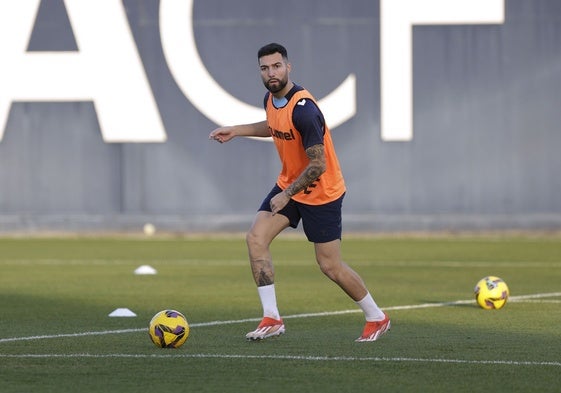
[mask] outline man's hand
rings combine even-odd
[[[290,197],[284,190],[273,197],[270,201],[270,207],[272,212],[272,216],[276,214],[286,206],[290,200]]]
[[[220,143],[224,143],[234,138],[236,135],[234,131],[234,127],[228,126],[224,126],[226,127],[220,127],[211,132],[209,136],[209,139],[217,141]]]

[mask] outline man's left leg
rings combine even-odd
[[[389,318],[378,306],[373,299],[360,275],[342,261],[341,255],[340,238],[332,241],[324,243],[315,243],[315,247],[316,259],[322,272],[333,281],[342,288],[345,293],[354,300],[364,313],[366,322],[362,335],[355,341],[375,341],[383,334],[390,329],[391,325]]]

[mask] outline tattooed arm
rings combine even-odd
[[[309,160],[309,164],[295,181],[287,187],[284,191],[289,198],[303,190],[314,182],[325,172],[326,166],[326,161],[324,151],[324,146],[320,144],[317,144],[306,149],[306,154]]]
[[[316,144],[306,149],[306,154],[309,160],[307,167],[302,172],[295,181],[288,186],[285,190],[271,199],[271,207],[273,215],[283,208],[287,204],[291,197],[309,186],[321,176],[326,171],[326,162],[323,144]]]

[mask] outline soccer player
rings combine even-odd
[[[301,219],[306,238],[314,244],[316,259],[322,272],[339,286],[364,312],[366,323],[358,342],[375,341],[390,328],[390,319],[376,304],[361,277],[342,260],[340,247],[342,231],[342,203],[346,190],[344,180],[334,148],[329,129],[315,100],[308,91],[292,82],[290,77],[291,65],[288,60],[287,51],[282,45],[271,43],[258,50],[258,62],[262,80],[268,91],[264,99],[266,121],[256,123],[221,127],[212,131],[208,138],[223,143],[237,137],[272,137],[277,149],[282,164],[282,168],[274,186],[260,206],[246,238],[251,268],[263,309],[263,318],[256,330],[246,333],[247,340],[259,340],[280,335],[285,332],[285,327],[277,306],[274,282],[274,272],[270,244],[276,236],[289,226],[296,228]]]

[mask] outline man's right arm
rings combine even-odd
[[[249,137],[269,137],[270,133],[266,121],[241,125],[220,127],[211,132],[208,139],[212,139],[222,143],[226,142],[238,136]]]

